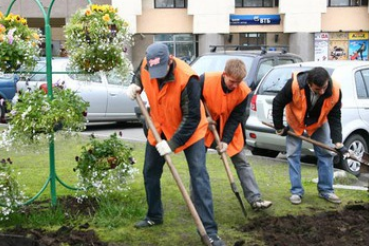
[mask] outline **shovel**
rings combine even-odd
[[[239,202],[243,213],[246,218],[247,218],[247,215],[245,207],[243,202],[241,198],[235,183],[234,180],[234,178],[230,169],[228,162],[227,157],[225,152],[221,153],[220,153],[227,175],[228,178],[231,186],[232,191],[233,191],[237,198]],[[213,124],[209,124],[209,126],[211,130],[214,135],[217,146],[220,147],[220,143],[221,143],[220,137],[217,131],[215,126]],[[204,104],[203,102],[208,117],[212,117],[211,116],[210,112],[204,101]]]
[[[164,157],[169,168],[175,180],[188,207],[196,225],[199,233],[201,237],[202,241],[205,245],[211,246],[211,244],[208,236],[197,212],[186,190],[176,169],[173,164],[169,154],[166,154]],[[154,125],[154,124],[145,107],[141,97],[138,93],[136,96],[136,100],[144,116],[149,128],[152,132],[156,141],[158,142],[162,141],[162,140]]]
[[[360,169],[361,172],[369,173],[369,154],[365,152],[362,153],[364,154],[360,157],[355,156],[354,154],[350,152],[350,156],[347,158],[358,162],[361,164]],[[337,150],[332,147],[331,147],[313,139],[300,135],[298,135],[292,131],[288,131],[287,134],[301,139],[305,141],[320,147],[329,151],[331,151],[337,154],[339,154]],[[272,128],[274,128],[275,127],[271,124],[266,122],[262,122],[263,124]]]

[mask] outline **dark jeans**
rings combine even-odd
[[[217,225],[214,219],[212,196],[208,173],[206,167],[206,156],[204,143],[204,139],[202,139],[184,150],[189,169],[189,170],[193,192],[193,202],[196,209],[204,226],[208,236],[215,236],[217,233]],[[146,217],[147,218],[154,221],[163,221],[163,215],[164,217],[161,195],[161,190],[160,179],[162,175],[165,162],[164,157],[160,156],[155,147],[151,145],[147,141],[146,148],[145,159],[143,172],[145,184],[146,196],[148,207],[148,211]]]

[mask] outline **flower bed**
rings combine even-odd
[[[66,41],[66,48],[71,59],[72,65],[77,67],[78,69],[90,72],[103,71],[107,72],[111,70],[116,67],[120,73],[127,74],[131,68],[131,63],[126,57],[127,46],[131,44],[132,37],[128,30],[128,23],[119,17],[116,9],[109,5],[89,5],[86,9],[78,10],[72,17],[65,27]]]
[[[11,73],[17,70],[20,66],[24,65],[26,69],[30,69],[35,63],[35,57],[39,57],[40,50],[39,46],[41,42],[39,32],[35,30],[30,29],[27,24],[27,20],[18,15],[10,14],[8,16],[4,16],[0,11],[0,72]]]

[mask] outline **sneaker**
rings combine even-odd
[[[209,237],[209,240],[212,246],[226,246],[226,245],[219,236],[216,235],[216,236]]]
[[[270,207],[271,205],[272,207],[272,203],[271,201],[263,200],[259,199],[261,200],[258,200],[252,203],[251,208],[252,206],[252,209],[257,211],[260,210],[266,209]]]
[[[159,225],[163,223],[164,222],[160,221],[156,222],[146,218],[145,219],[138,222],[134,225],[134,227],[139,228],[143,228]]]
[[[332,203],[339,204],[341,203],[341,201],[338,196],[334,193],[319,193],[319,197],[324,199],[327,200],[327,201]]]
[[[296,194],[292,194],[290,198],[290,202],[295,205],[301,204],[302,201],[300,196]]]

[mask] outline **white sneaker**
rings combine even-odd
[[[339,204],[341,203],[341,201],[339,197],[334,193],[319,193],[319,197],[324,199],[332,203]]]
[[[296,194],[292,194],[290,198],[290,202],[295,205],[301,204],[302,201],[300,196]]]

